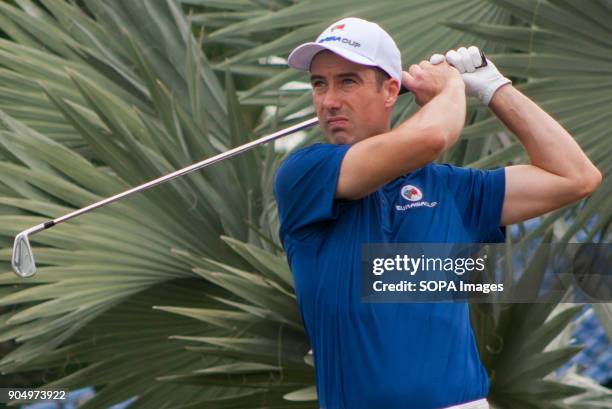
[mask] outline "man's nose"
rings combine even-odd
[[[331,86],[325,93],[322,103],[323,107],[328,110],[333,110],[341,108],[341,97],[335,87]]]

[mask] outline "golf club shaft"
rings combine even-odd
[[[138,192],[140,192],[155,186],[187,174],[228,158],[247,151],[255,147],[275,140],[291,134],[308,128],[318,123],[318,119],[315,117],[284,129],[234,148],[161,177],[150,181],[108,198],[102,200],[85,207],[52,220],[31,229],[30,233],[34,233],[48,228],[119,200]]]

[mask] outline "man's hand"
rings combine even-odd
[[[468,48],[462,47],[456,50],[451,50],[446,53],[445,57],[439,54],[435,54],[429,59],[432,64],[445,60],[459,71],[465,83],[467,95],[476,97],[485,105],[489,105],[494,93],[502,86],[512,82],[502,75],[491,61],[487,59],[486,67],[476,68],[483,63],[479,49],[473,45]]]
[[[458,71],[445,62],[434,65],[428,61],[421,61],[418,65],[414,64],[410,66],[408,72],[404,71],[402,74],[402,79],[403,85],[415,95],[415,100],[419,106],[425,105],[433,98],[441,93],[446,89],[450,87],[459,87],[463,89],[464,85]]]

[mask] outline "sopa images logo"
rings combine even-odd
[[[407,200],[413,202],[418,201],[422,199],[423,195],[421,190],[415,186],[411,185],[406,185],[401,188],[401,196]]]

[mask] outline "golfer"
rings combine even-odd
[[[479,358],[466,303],[360,303],[360,247],[362,243],[403,242],[496,242],[504,239],[500,227],[538,216],[577,200],[594,191],[601,182],[601,175],[566,130],[502,76],[491,61],[482,69],[479,50],[474,47],[455,49],[402,71],[400,52],[391,37],[378,24],[355,18],[346,18],[331,25],[313,43],[306,43],[293,50],[288,59],[290,67],[310,72],[313,103],[322,129],[329,143],[311,145],[290,155],[277,170],[274,189],[279,212],[281,238],[293,274],[297,300],[305,329],[313,350],[319,406],[324,409],[388,409],[487,408],[488,378]],[[434,164],[434,160],[457,142],[466,116],[466,95],[478,97],[514,133],[526,150],[530,163],[487,171]],[[402,85],[412,92],[421,109],[395,128],[390,130],[390,115]]]

